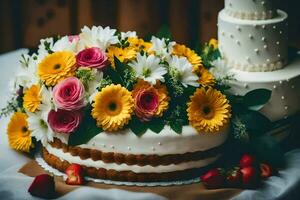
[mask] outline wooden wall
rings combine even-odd
[[[22,47],[34,48],[38,43],[40,38],[43,38],[56,35],[77,34],[84,25],[90,26],[95,25],[110,26],[124,31],[131,30],[136,30],[140,36],[144,36],[156,33],[162,25],[167,25],[170,29],[175,40],[193,46],[198,42],[202,42],[206,41],[212,37],[216,37],[217,25],[216,27],[217,14],[224,6],[223,0],[0,0],[0,53]],[[289,22],[290,42],[292,45],[300,47],[300,11],[300,0],[284,0],[281,6],[290,15]]]

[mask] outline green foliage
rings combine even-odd
[[[12,113],[17,111],[19,107],[19,103],[17,99],[18,98],[12,97],[7,103],[7,105],[3,108],[1,109],[0,114],[0,120],[2,117],[6,117]]]
[[[51,48],[51,46],[50,48],[51,43],[47,41],[44,41],[44,44],[45,48],[49,54],[50,54],[54,53]]]
[[[166,25],[162,25],[156,35],[156,37],[161,38],[159,39],[165,38],[171,40],[172,40],[172,34],[169,27]]]
[[[136,136],[140,137],[146,132],[148,128],[146,123],[142,122],[135,116],[134,115],[129,123],[129,126],[132,131]]]
[[[78,145],[86,143],[92,138],[103,131],[103,130],[96,125],[96,121],[92,118],[91,113],[91,106],[89,105],[86,109],[83,117],[83,121],[81,123],[79,128],[73,133],[69,136],[69,139],[68,144],[72,146]]]
[[[232,118],[232,122],[231,120],[232,126],[232,132],[234,139],[246,142],[248,142],[249,138],[248,131],[246,126],[238,116],[234,116],[236,117]]]
[[[101,90],[101,89],[107,86],[112,84],[113,83],[111,79],[108,77],[106,77],[104,78],[99,81],[98,88],[97,88],[100,92]]]
[[[248,92],[243,98],[243,102],[246,107],[251,110],[255,110],[257,111],[261,109],[269,100],[271,96],[272,91],[265,89],[258,89]]]
[[[77,78],[81,80],[84,85],[87,86],[89,82],[95,80],[95,76],[91,69],[87,68],[79,68],[76,72],[76,74],[75,74]]]
[[[204,66],[209,69],[210,68],[212,67],[211,62],[221,57],[221,56],[220,52],[218,48],[216,49],[215,49],[207,43],[204,44],[206,45],[204,45],[200,54],[201,57],[203,62]]]

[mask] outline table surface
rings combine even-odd
[[[27,190],[34,178],[23,175],[17,172],[21,166],[28,162],[30,159],[25,155],[14,151],[9,148],[6,133],[6,126],[8,122],[8,118],[2,118],[0,124],[0,195],[1,199],[5,197],[5,199],[40,199],[30,196]],[[279,176],[269,178],[268,180],[264,182],[263,186],[257,190],[246,190],[234,198],[232,199],[300,199],[300,149],[296,149],[286,154],[287,164],[287,168],[279,172]],[[58,199],[86,199],[109,199],[113,200],[122,199],[130,199],[132,200],[139,199],[147,200],[162,199],[166,198],[150,193],[136,193],[118,189],[112,189],[108,190],[85,187],[81,187]],[[25,49],[20,49],[15,51],[0,55],[0,69],[3,71],[0,74],[0,108],[4,107],[10,96],[9,93],[8,84],[11,78],[18,69],[20,55],[28,51]]]

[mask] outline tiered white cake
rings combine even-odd
[[[262,108],[261,112],[267,116],[273,122],[287,118],[299,112],[300,108],[300,60],[299,55],[292,60],[288,60],[288,54],[287,15],[284,11],[276,10],[276,5],[274,0],[225,0],[225,8],[219,13],[218,26],[219,30],[218,33],[220,50],[223,58],[227,65],[233,68],[232,71],[235,75],[236,81],[231,82],[232,92],[242,95],[251,90],[259,88],[264,88],[272,90],[272,96],[269,102]]]

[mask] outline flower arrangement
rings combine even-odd
[[[225,69],[221,60],[217,40],[213,39],[197,51],[163,37],[159,38],[154,36],[148,41],[138,37],[135,32],[120,32],[114,29],[93,26],[92,28],[84,27],[79,35],[42,39],[37,52],[30,55],[22,55],[21,64],[22,68],[12,83],[13,98],[9,102],[7,107],[1,110],[1,116],[13,112],[7,130],[10,146],[15,149],[28,152],[33,148],[36,141],[46,144],[55,137],[68,136],[70,145],[82,144],[103,131],[111,133],[124,129],[131,129],[133,133],[140,137],[149,129],[158,135],[165,126],[170,126],[177,134],[181,134],[183,125],[191,125],[201,134],[208,134],[215,133],[230,125],[231,118],[233,114],[233,129],[237,136],[244,131],[240,127],[247,127],[235,105],[240,108],[243,97],[231,95],[227,92],[228,87],[225,82],[233,77]],[[255,92],[245,96],[244,100],[248,107],[266,103],[269,97],[262,94],[265,98],[261,101],[256,102],[251,96],[256,96],[267,91]],[[237,127],[237,120],[242,121],[242,125]]]

